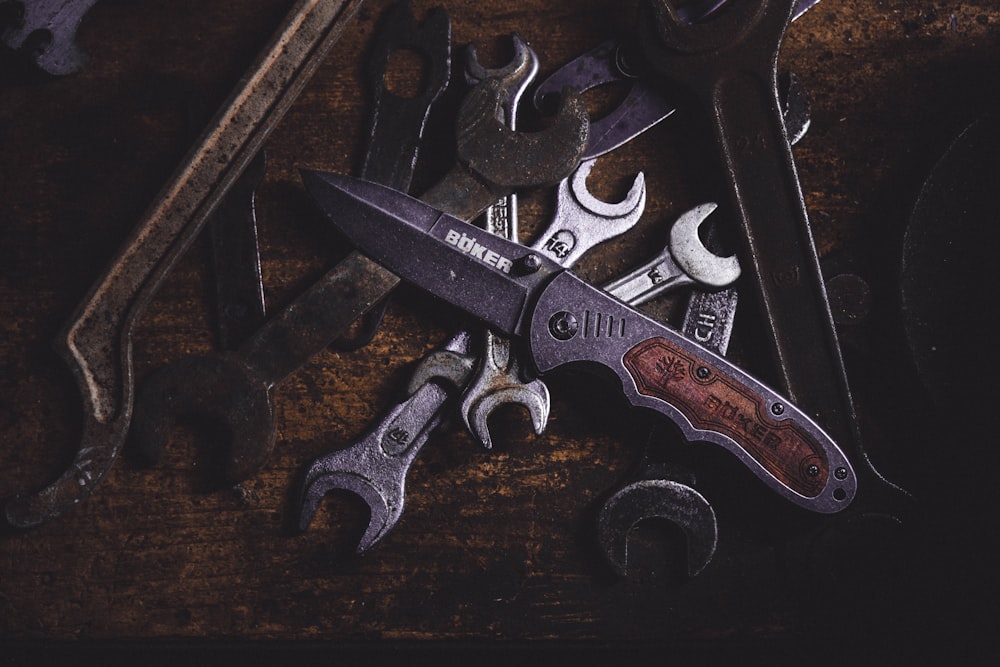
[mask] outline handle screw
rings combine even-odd
[[[771,411],[775,416],[779,416],[783,414],[785,410],[785,406],[779,402],[775,402],[771,407]]]
[[[842,467],[838,467],[834,473],[835,477],[839,480],[845,480],[848,476],[848,472],[846,468]]]

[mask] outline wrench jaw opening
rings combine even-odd
[[[640,522],[653,519],[661,519],[678,526],[686,537],[687,572],[689,577],[694,578],[709,564],[715,552],[717,541],[717,524],[714,510],[706,499],[691,487],[676,481],[664,479],[645,479],[632,482],[617,490],[601,507],[597,522],[598,540],[603,554],[614,572],[621,577],[627,576],[629,535]]]
[[[403,488],[399,487],[399,494],[390,499],[382,491],[361,475],[348,472],[334,472],[318,470],[316,466],[312,466],[306,477],[306,483],[302,486],[297,527],[300,532],[307,530],[325,496],[329,493],[337,491],[351,492],[363,500],[369,509],[369,520],[366,529],[355,550],[358,555],[365,553],[381,540],[396,525],[403,511]]]
[[[488,424],[489,417],[495,410],[504,405],[514,404],[523,407],[530,417],[535,434],[540,436],[546,428],[550,411],[550,395],[546,383],[536,379],[527,383],[488,387],[476,400],[469,401],[468,397],[477,395],[471,392],[471,386],[463,399],[461,413],[467,427],[485,449],[492,449],[493,445]]]
[[[226,354],[213,357],[191,357],[164,367],[149,377],[138,393],[135,406],[135,418],[129,438],[130,445],[149,466],[159,462],[174,423],[181,415],[194,415],[206,417],[223,426],[228,439],[228,453],[223,463],[222,477],[226,484],[235,484],[252,476],[267,460],[275,444],[274,414],[271,389],[251,380],[244,366],[231,360]]]

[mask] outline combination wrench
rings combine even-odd
[[[268,137],[359,8],[362,0],[298,0],[245,74],[129,236],[107,270],[91,288],[54,344],[73,372],[84,402],[83,434],[73,461],[58,479],[36,493],[15,496],[5,504],[5,519],[14,527],[29,528],[56,517],[88,497],[117,459],[131,423],[134,390],[131,348],[131,329],[168,273],[201,230],[204,223]]]
[[[259,330],[236,351],[182,359],[162,369],[144,387],[140,415],[133,429],[134,444],[147,460],[156,461],[166,443],[171,424],[179,414],[198,413],[210,416],[227,425],[233,438],[223,474],[228,482],[237,482],[253,474],[267,458],[275,442],[273,388],[346,330],[365,310],[384,298],[400,279],[357,252],[353,253]],[[423,200],[471,221],[492,203],[512,189],[556,183],[576,167],[587,141],[587,114],[582,101],[571,95],[546,130],[526,134],[508,129],[497,120],[497,110],[504,99],[505,83],[497,79],[488,79],[469,91],[459,110],[456,131],[458,157],[451,171],[423,196]],[[518,158],[504,162],[493,159],[498,152]]]

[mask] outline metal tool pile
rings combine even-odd
[[[305,170],[304,186],[331,221],[359,247],[279,313],[264,312],[252,194],[264,171],[260,146],[359,3],[301,1],[180,169],[66,328],[59,344],[78,378],[88,408],[84,438],[72,468],[45,490],[7,502],[6,518],[22,528],[54,518],[87,497],[115,460],[126,439],[151,462],[158,460],[176,415],[196,410],[223,419],[233,436],[225,472],[228,483],[249,478],[265,463],[275,441],[273,388],[329,344],[348,350],[366,344],[378,328],[386,297],[403,278],[464,309],[482,322],[458,333],[416,366],[405,398],[355,442],[310,462],[298,496],[299,528],[306,529],[324,496],[333,489],[350,490],[369,504],[372,518],[357,551],[367,551],[393,529],[403,513],[407,470],[450,410],[457,408],[468,429],[485,448],[492,446],[487,419],[502,404],[522,405],[540,434],[548,421],[550,398],[543,376],[560,366],[584,364],[612,370],[629,402],[667,417],[683,439],[725,447],[778,496],[814,514],[901,513],[909,496],[877,474],[864,453],[790,146],[808,129],[808,104],[794,77],[778,80],[777,55],[787,26],[819,0],[704,0],[676,10],[667,2],[641,2],[636,44],[603,43],[536,83],[539,63],[535,50],[513,34],[514,58],[502,68],[484,68],[470,47],[464,65],[464,96],[455,127],[456,163],[444,178],[417,199],[407,196],[427,115],[450,81],[450,18],[437,9],[416,25],[407,2],[393,6],[382,25],[368,70],[374,103],[365,162],[357,179]],[[704,120],[696,130],[715,151],[720,183],[716,200],[692,208],[672,222],[668,244],[645,264],[597,289],[568,270],[594,246],[628,233],[645,211],[646,189],[640,172],[622,202],[600,201],[585,186],[596,160],[671,116],[677,104]],[[129,341],[131,324],[212,212],[222,351],[166,365],[133,392]],[[718,533],[714,509],[682,464],[655,464],[651,437],[637,470],[606,498],[597,518],[601,548],[616,571],[626,573],[628,531],[643,518],[666,518],[688,537],[688,571],[693,577],[712,560]],[[770,329],[771,357],[781,384],[771,389],[726,358],[740,291]],[[386,90],[383,77],[392,51],[415,48],[430,63],[421,94],[403,99]],[[556,187],[557,211],[542,233],[523,246],[518,231],[517,190]],[[630,92],[612,112],[590,121],[580,96],[591,87],[625,81]],[[634,308],[666,293],[688,296],[680,327],[652,320]],[[519,109],[530,102],[538,113],[554,96],[559,109],[540,133],[518,130]],[[738,242],[734,255],[723,253],[715,230],[727,225]]]

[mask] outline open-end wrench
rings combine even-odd
[[[644,1],[640,15],[639,42],[645,59],[663,80],[664,86],[698,111],[715,146],[725,195],[720,203],[739,227],[742,246],[741,260],[748,275],[750,291],[773,333],[765,338],[778,370],[778,382],[795,404],[815,418],[850,453],[858,474],[866,478],[857,484],[869,497],[878,496],[896,511],[905,512],[909,496],[881,476],[870,463],[861,444],[854,408],[783,117],[778,88],[777,61],[780,45],[795,8],[795,0],[748,0],[731,4],[703,23],[687,24],[668,1]]]
[[[307,470],[300,493],[299,528],[305,530],[324,495],[334,489],[350,491],[364,499],[370,510],[369,525],[357,548],[359,554],[369,549],[395,526],[403,511],[405,478],[411,464],[441,419],[447,395],[439,380],[459,386],[468,379],[473,367],[464,348],[469,336],[463,332],[450,341],[444,350],[425,358],[411,380],[412,396],[391,410],[385,418],[363,438],[347,448],[333,452],[314,461]],[[553,222],[532,248],[570,263],[595,244],[591,239],[592,232],[598,231],[595,243],[617,235],[592,224],[567,224],[571,219]],[[672,236],[670,244],[676,246],[682,258],[697,241],[697,224],[688,224],[690,220],[703,221],[712,208],[700,207],[683,215],[682,234]],[[712,284],[720,282],[720,275],[729,274],[731,258],[719,258],[718,267],[698,262],[696,270]],[[552,246],[547,240],[572,234],[580,252],[552,254]],[[633,213],[612,225],[622,234],[622,227],[631,227],[639,217]],[[581,211],[587,219],[597,222],[610,213],[608,208],[615,205],[604,204],[604,215],[597,217],[591,212]],[[661,290],[666,291],[681,281],[662,283]],[[643,273],[641,269],[630,274],[632,279],[640,279]],[[565,207],[579,204],[566,203]]]
[[[263,327],[235,352],[183,359],[157,372],[144,387],[140,415],[133,429],[135,444],[148,460],[157,460],[176,415],[195,412],[214,417],[227,425],[233,439],[224,472],[227,481],[236,482],[252,474],[266,459],[274,444],[273,388],[341,333],[368,308],[380,300],[399,282],[397,277],[354,251],[324,278]],[[495,118],[504,95],[504,82],[488,78],[468,93],[459,110],[457,124],[457,160],[452,170],[423,196],[424,201],[454,212],[470,221],[511,189],[558,182],[576,167],[587,140],[587,114],[582,101],[571,95],[546,130],[528,134],[507,129]],[[495,160],[497,154],[511,156],[510,160]]]
[[[501,403],[521,405],[528,413],[536,434],[541,434],[546,426],[550,409],[550,397],[547,385],[537,378],[531,378],[508,339],[483,326],[475,337],[478,344],[479,364],[471,382],[467,384],[461,399],[460,413],[471,432],[478,437],[484,447],[491,448],[492,444],[487,427],[478,428],[479,423],[475,416],[481,413],[484,403]],[[500,70],[484,68],[477,59],[475,49],[469,49],[466,66],[466,80],[473,84],[487,78],[501,76],[511,82],[501,120],[512,129],[516,129],[516,118],[521,96],[536,76],[539,67],[537,54],[515,33],[512,37],[515,53],[512,63]],[[485,214],[484,228],[491,233],[518,242],[517,194],[513,193],[489,206]]]
[[[670,229],[670,242],[666,251],[638,269],[635,274],[615,280],[603,287],[605,291],[634,306],[644,303],[665,290],[698,284],[708,288],[721,288],[731,284],[740,276],[740,267],[736,256],[721,258],[708,249],[698,235],[698,228],[718,206],[714,202],[698,206],[680,217]]]
[[[59,478],[40,491],[11,499],[5,506],[5,517],[12,526],[31,527],[57,516],[88,497],[116,460],[127,434],[132,415],[133,387],[131,348],[131,328],[172,267],[188,247],[226,192],[247,166],[361,5],[361,0],[297,0],[288,15],[140,221],[103,276],[94,284],[54,344],[75,375],[84,403],[83,435],[73,462]]]

